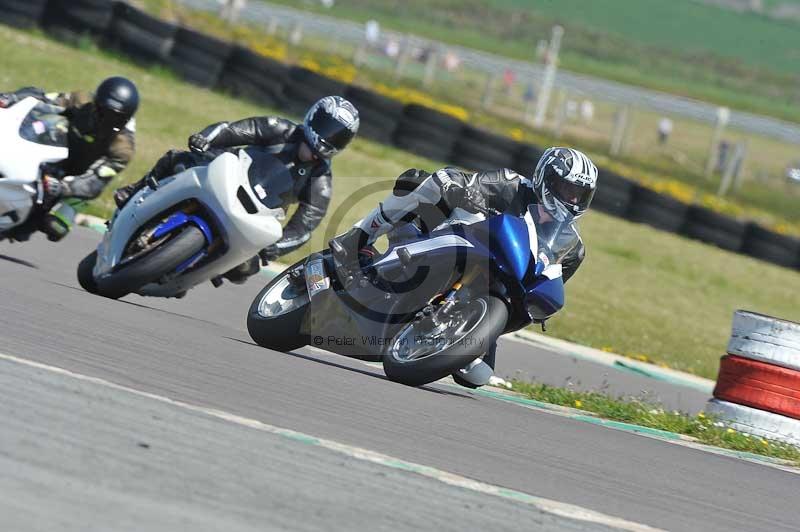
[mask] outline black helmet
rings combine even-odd
[[[358,111],[352,103],[340,96],[326,96],[316,102],[308,111],[304,119],[304,132],[307,143],[316,153],[325,158],[329,158],[335,155],[347,146],[357,133],[360,122]]]
[[[104,80],[98,87],[94,96],[94,103],[98,121],[98,128],[104,132],[119,131],[133,117],[139,106],[139,93],[133,82],[123,77],[115,76]]]
[[[534,172],[533,187],[537,194],[542,205],[558,220],[563,220],[568,217],[577,218],[587,211],[596,191],[598,173],[596,167],[584,153],[570,148],[554,147],[545,151],[540,159]]]

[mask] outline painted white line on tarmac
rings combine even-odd
[[[220,410],[194,405],[166,397],[134,389],[95,377],[88,376],[57,367],[13,356],[0,353],[0,360],[19,364],[143,397],[163,403],[285,438],[297,442],[324,448],[351,458],[421,475],[455,487],[494,496],[532,506],[542,512],[564,518],[634,532],[648,532],[661,530],[608,515],[578,506],[538,497],[514,490],[493,485],[423,465],[398,459],[381,453],[320,438],[292,430],[275,426]]]

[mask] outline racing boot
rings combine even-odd
[[[494,374],[494,370],[496,349],[496,341],[483,357],[476,359],[466,367],[459,370],[451,375],[455,382],[460,385],[468,388],[475,389],[488,384]]]
[[[255,256],[225,273],[221,276],[236,284],[244,284],[248,278],[256,274],[260,271],[260,260],[258,256]]]
[[[146,178],[141,179],[141,180],[119,188],[114,193],[114,200],[117,206],[117,208],[121,210],[135,193],[139,191],[145,185]]]

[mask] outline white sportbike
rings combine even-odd
[[[131,293],[160,297],[181,297],[189,289],[210,279],[218,287],[221,275],[256,255],[260,250],[278,241],[282,235],[281,221],[285,215],[277,196],[270,192],[291,187],[291,176],[284,164],[273,156],[257,148],[240,149],[237,155],[223,152],[207,166],[192,167],[158,182],[151,178],[111,219],[108,231],[96,250],[82,260],[78,268],[78,281],[87,291],[111,298],[118,298]]]
[[[26,240],[32,231],[29,227],[31,216],[36,213],[43,200],[42,177],[45,165],[60,162],[68,157],[67,139],[69,123],[66,118],[58,114],[62,109],[28,97],[7,108],[0,108],[0,239]]]

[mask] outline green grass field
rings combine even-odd
[[[587,247],[587,261],[568,286],[566,309],[551,321],[548,334],[633,356],[645,355],[651,360],[708,377],[715,376],[719,356],[724,353],[733,310],[743,308],[800,321],[797,295],[800,291],[800,274],[597,213],[589,213],[580,225]],[[165,150],[183,146],[188,135],[211,122],[279,111],[262,108],[180,82],[165,71],[143,69],[108,54],[68,47],[37,35],[0,27],[0,51],[5,59],[0,90],[9,90],[26,85],[39,85],[51,90],[92,89],[104,76],[120,74],[133,78],[140,88],[144,102],[138,115],[137,156],[131,167],[113,187],[141,176]],[[331,212],[304,253],[322,246],[326,235],[342,231],[381,198],[384,192],[365,194],[363,187],[385,181],[387,190],[394,177],[409,167],[435,168],[438,164],[360,139],[334,162],[334,194]],[[111,188],[94,205],[95,211],[109,211]],[[342,205],[347,205],[339,227],[328,227],[330,220]]]
[[[524,60],[532,59],[537,42],[548,37],[552,26],[557,23],[566,28],[563,44],[562,67],[571,70],[720,103],[731,107],[800,121],[797,65],[799,60],[800,24],[772,19],[752,13],[738,13],[686,0],[394,0],[380,2],[366,0],[338,0],[334,8],[326,10],[313,1],[300,2],[300,7],[362,22],[372,18],[380,21],[384,27],[405,31]],[[291,0],[272,0],[297,7],[298,2]]]

